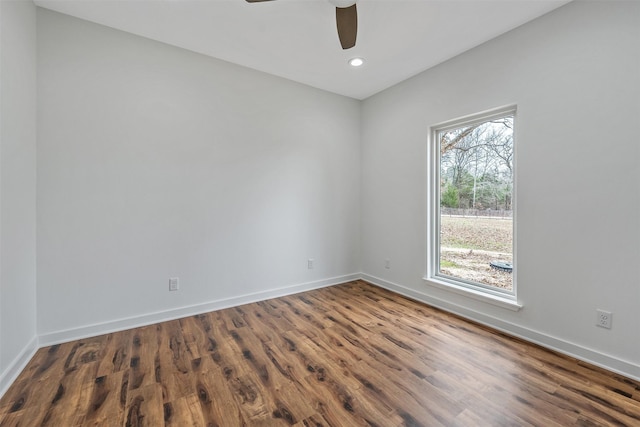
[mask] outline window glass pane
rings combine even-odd
[[[513,114],[436,132],[440,158],[439,219],[439,241],[437,267],[437,275],[484,287],[488,287],[500,291],[513,292],[513,211],[512,207],[513,187],[513,160],[514,148],[513,131],[514,119]]]

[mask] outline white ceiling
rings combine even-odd
[[[358,34],[356,47],[342,51],[338,40],[335,21],[335,8],[326,0],[282,0],[251,4],[243,0],[34,0],[37,5],[46,8],[286,78],[318,88],[358,99],[363,99],[567,3],[570,0],[358,0]],[[365,58],[365,65],[357,69],[350,67],[346,60],[357,56]]]

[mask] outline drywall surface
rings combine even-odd
[[[36,346],[36,142],[36,9],[31,1],[4,1],[0,2],[0,255],[0,395],[19,371]]]
[[[67,337],[111,327],[120,321],[218,301],[237,301],[242,296],[269,295],[269,291],[289,286],[326,284],[359,273],[360,106],[357,101],[64,15],[38,9],[38,287],[39,333],[44,336],[71,330]],[[169,291],[169,277],[179,277],[180,290]],[[313,259],[313,269],[308,269],[308,259]]]
[[[574,2],[364,101],[363,105],[362,166],[362,266],[367,279],[565,352],[574,354],[635,377],[640,377],[640,267],[640,165],[637,123],[640,111],[640,2]],[[510,104],[517,104],[516,134],[517,274],[518,299],[525,307],[514,312],[428,285],[423,279],[426,271],[427,148],[430,126],[455,118]],[[611,331],[595,326],[596,307],[615,313]],[[391,259],[391,269],[384,269],[384,259]]]

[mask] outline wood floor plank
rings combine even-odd
[[[155,383],[153,384],[141,386],[129,391],[127,401],[125,417],[123,425],[126,427],[151,427],[164,425],[164,407],[161,388],[159,384]]]
[[[108,375],[101,376],[94,379],[90,392],[89,403],[83,423],[83,425],[90,426],[120,426],[125,412],[127,400],[127,382],[128,372],[121,370]]]
[[[198,327],[198,321],[197,316],[192,316],[178,320],[189,355],[189,359],[192,360],[200,358],[206,353],[205,351],[208,347],[209,342],[206,334],[202,328]]]
[[[195,395],[198,399],[198,403],[206,426],[215,425],[223,426],[226,419],[233,424],[242,425],[244,419],[241,414],[241,410],[237,407],[232,388],[226,385],[230,378],[230,372],[219,366],[210,358],[203,358],[194,374],[192,378]]]
[[[99,377],[108,375],[128,369],[130,362],[130,356],[132,337],[131,339],[132,331],[128,330],[112,334],[105,335],[102,344],[101,355],[101,360],[99,360],[99,366],[97,374]]]
[[[50,426],[69,425],[85,425],[84,421],[89,411],[90,403],[92,395],[92,390],[98,366],[95,362],[91,363],[83,363],[69,371],[69,373],[63,377],[57,385],[56,392],[52,400],[47,404],[41,406],[44,416],[42,419],[42,425]]]
[[[341,406],[350,422],[360,425],[375,424],[374,419],[387,420],[397,418],[392,409],[379,400],[360,392],[362,385],[342,358],[332,358],[330,348],[324,347],[316,341],[306,337],[296,341],[295,353],[298,361],[311,374],[304,377],[309,389],[312,389],[316,398],[314,405],[317,411],[322,408]],[[331,419],[331,412],[319,411],[327,418]],[[294,332],[289,332],[290,337]]]
[[[301,427],[336,426],[640,426],[640,383],[569,357],[563,356],[358,280],[344,284],[40,349],[0,401],[0,427],[37,426],[207,426],[292,426]]]
[[[191,356],[182,333],[181,323],[177,321],[165,322],[163,333],[159,335],[157,364],[155,374],[156,382],[162,386],[163,396],[163,402],[173,401],[192,393],[190,388],[191,382],[189,376],[191,368]]]
[[[159,324],[157,325],[145,326],[137,329],[133,332],[128,385],[129,385],[129,390],[133,390],[158,383],[159,365],[160,361],[159,342],[162,336],[163,328],[167,324]]]
[[[56,384],[65,374],[64,364],[74,343],[66,343],[68,344],[57,345],[45,348],[39,350],[18,378],[5,394],[0,401],[0,412],[11,413],[16,412],[26,407],[37,406],[52,399],[56,391],[50,384]]]
[[[198,398],[195,394],[191,394],[171,402],[167,402],[163,404],[164,425],[168,427],[181,427],[185,426],[200,427],[204,427],[213,423],[205,421],[205,415]]]

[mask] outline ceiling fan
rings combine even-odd
[[[340,42],[343,49],[349,49],[355,46],[357,33],[357,19],[356,0],[327,0],[332,4],[336,6],[336,18],[337,30]],[[271,1],[273,0],[245,0],[249,3]]]

